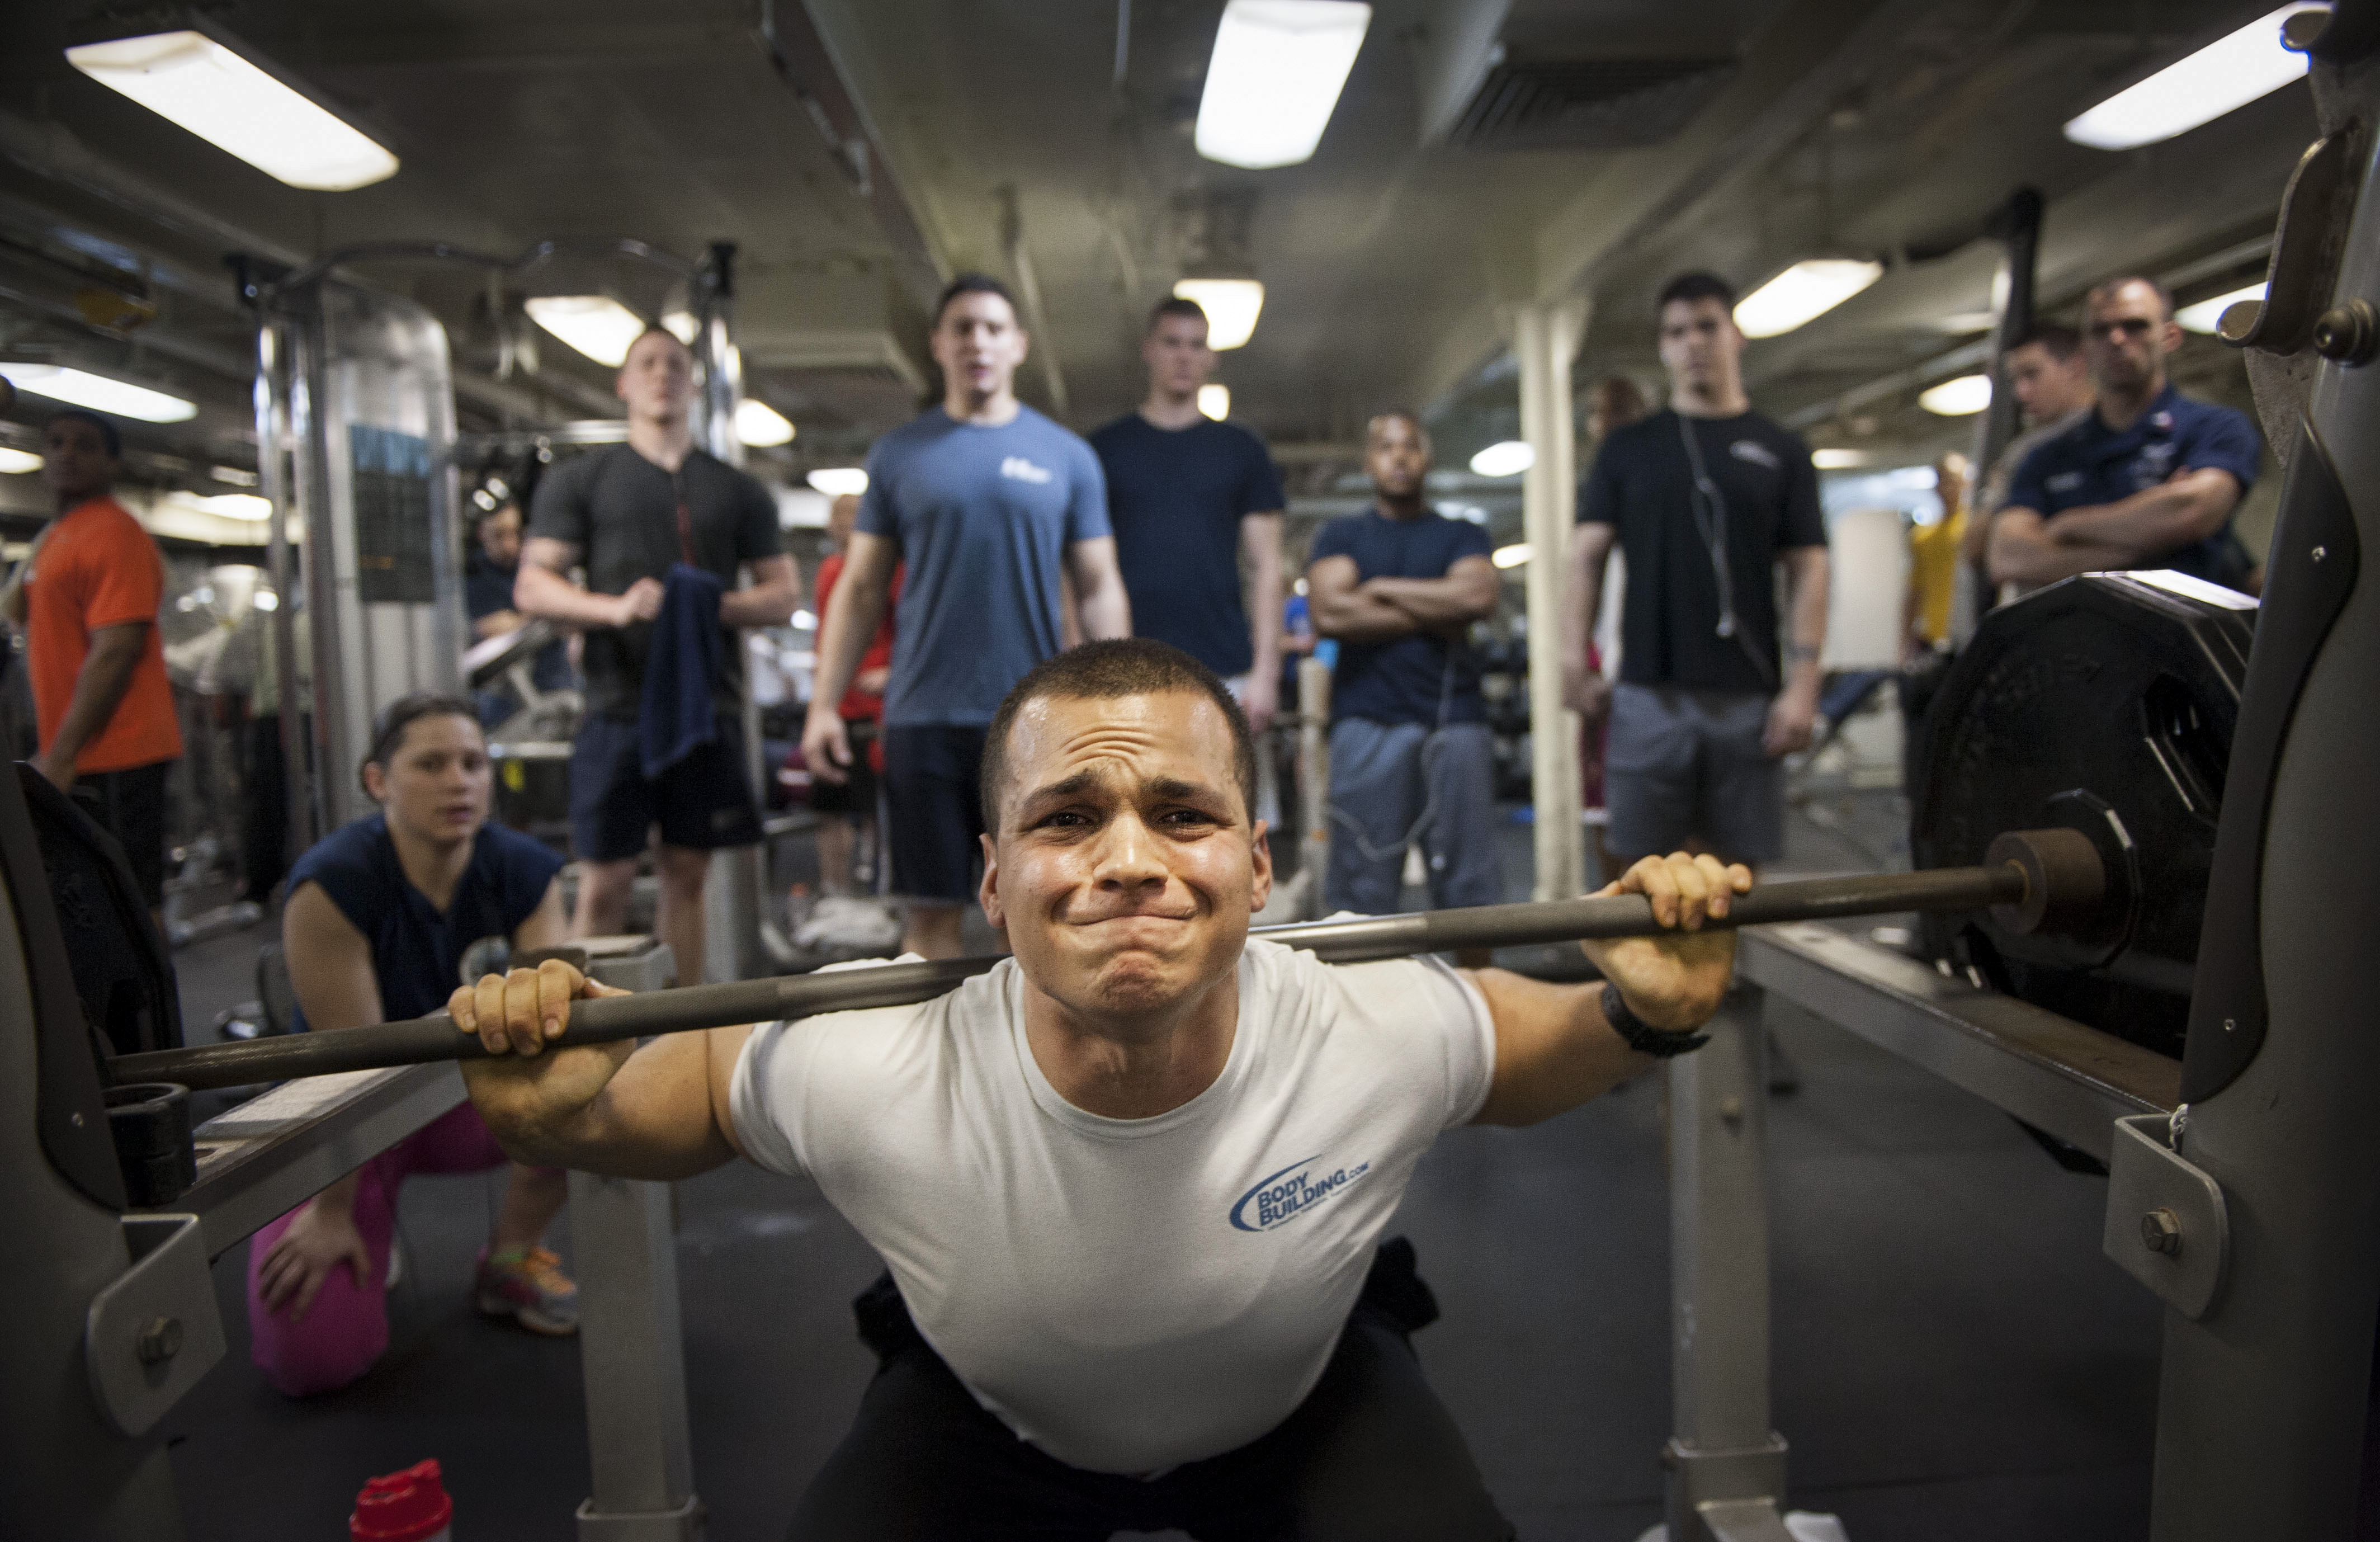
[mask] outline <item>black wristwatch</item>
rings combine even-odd
[[[1698,1050],[1711,1041],[1709,1034],[1683,1033],[1657,1028],[1638,1017],[1626,1004],[1618,985],[1607,982],[1601,996],[1602,1010],[1610,1026],[1631,1049],[1654,1057],[1667,1058]]]

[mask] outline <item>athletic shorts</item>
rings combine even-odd
[[[840,783],[828,781],[812,769],[808,805],[816,813],[850,817],[863,820],[874,820],[878,809],[878,777],[871,764],[870,749],[880,732],[875,719],[844,720],[853,759],[844,769],[846,780]]]
[[[587,717],[575,742],[569,771],[572,834],[577,856],[583,860],[613,861],[635,857],[646,850],[650,830],[658,823],[662,844],[691,851],[754,844],[760,839],[760,816],[745,767],[740,725],[726,716],[718,721],[718,736],[651,780],[643,776],[638,723],[598,715]]]
[[[1765,753],[1762,742],[1771,698],[1764,695],[1621,684],[1614,686],[1605,759],[1607,844],[1622,859],[1671,853],[1696,839],[1725,860],[1755,864],[1772,862],[1783,856],[1784,780],[1782,761]]]
[[[120,771],[78,774],[70,793],[83,811],[112,834],[123,849],[139,893],[152,910],[162,909],[165,864],[164,824],[167,777],[173,763],[169,760]]]
[[[979,776],[987,733],[984,727],[948,725],[887,726],[883,731],[886,760],[883,782],[893,892],[901,898],[962,905],[977,898],[982,825]]]

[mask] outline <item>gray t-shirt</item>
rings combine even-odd
[[[620,595],[640,577],[664,578],[672,565],[682,559],[716,575],[730,590],[736,587],[738,565],[783,552],[775,500],[757,480],[697,448],[673,475],[624,443],[563,463],[541,480],[534,498],[527,535],[565,540],[580,548],[591,592]],[[586,631],[582,660],[589,710],[615,720],[639,717],[644,662],[653,629],[648,622]],[[722,628],[722,674],[714,685],[714,702],[722,712],[740,711],[743,650],[732,628]]]
[[[1111,535],[1101,467],[1084,440],[1026,406],[998,428],[962,424],[937,407],[877,442],[868,459],[868,487],[856,522],[859,530],[897,542],[907,571],[895,615],[895,636],[883,720],[887,726],[986,726],[1009,689],[1033,666],[1061,650],[1060,572],[1068,545]]]

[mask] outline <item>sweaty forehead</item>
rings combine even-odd
[[[1100,783],[1136,784],[1163,781],[1197,783],[1230,794],[1236,786],[1234,750],[1229,724],[1220,710],[1199,692],[1172,690],[1114,698],[1042,697],[1020,710],[1010,732],[1002,805],[1032,795],[1038,790],[1087,774]]]

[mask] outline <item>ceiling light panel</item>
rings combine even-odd
[[[2091,108],[2064,125],[2064,136],[2072,142],[2107,151],[2127,150],[2168,140],[2224,115],[2306,75],[2308,56],[2281,47],[2282,24],[2294,13],[2329,7],[2296,3],[2274,10]]]
[[[1507,478],[1523,474],[1535,465],[1534,448],[1524,441],[1503,441],[1485,447],[1471,457],[1469,466],[1474,474],[1485,478]]]
[[[606,295],[585,296],[532,297],[523,301],[527,313],[540,327],[593,361],[614,369],[624,364],[631,346],[646,329],[645,320]]]
[[[1741,300],[1732,312],[1739,330],[1748,338],[1765,338],[1791,332],[1852,297],[1877,281],[1885,272],[1882,262],[1855,259],[1814,259],[1797,262]]]
[[[739,403],[735,414],[735,426],[739,442],[747,447],[767,448],[785,444],[796,437],[795,425],[765,402],[747,397]]]
[[[39,471],[44,463],[42,455],[0,445],[0,475],[22,475]]]
[[[862,467],[823,467],[811,470],[807,479],[812,489],[831,498],[846,494],[856,495],[866,492],[868,483],[868,474]]]
[[[1198,411],[1208,419],[1220,421],[1228,419],[1231,406],[1231,394],[1228,387],[1220,383],[1209,383],[1199,387],[1196,396]]]
[[[1348,0],[1229,0],[1219,26],[1195,129],[1195,148],[1205,158],[1245,168],[1266,169],[1302,163],[1313,155],[1361,46],[1371,17],[1371,6]]]
[[[1527,543],[1519,543],[1498,548],[1491,552],[1491,562],[1498,569],[1510,569],[1524,565],[1530,561],[1531,550]]]
[[[1257,280],[1246,278],[1184,278],[1174,285],[1173,295],[1197,303],[1208,317],[1208,346],[1219,351],[1245,346],[1254,333],[1264,301],[1264,285]]]
[[[2176,312],[2174,320],[2186,330],[2205,334],[2218,334],[2221,315],[2230,305],[2246,300],[2263,301],[2266,293],[2266,284],[2261,281],[2256,284],[2180,308]]]
[[[1918,395],[1918,405],[1926,412],[1948,417],[1968,416],[1985,410],[1992,399],[1992,382],[1989,376],[1978,373],[1955,378],[1933,386]]]
[[[197,406],[188,400],[143,386],[64,366],[0,363],[0,374],[23,392],[99,412],[158,423],[184,422],[197,416]]]
[[[286,184],[310,190],[344,191],[383,181],[399,168],[398,158],[215,28],[160,32],[69,47],[65,57],[80,72]]]

